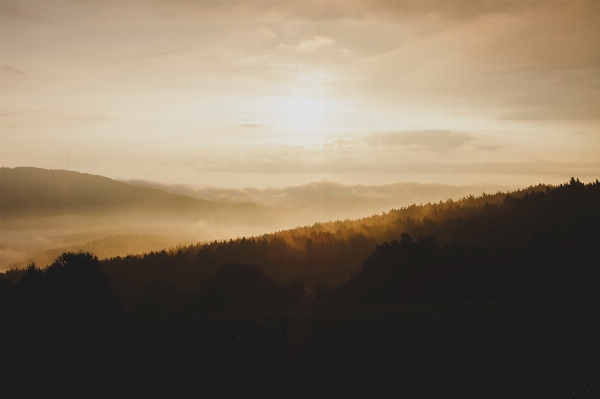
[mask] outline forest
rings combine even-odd
[[[73,396],[101,397],[184,396],[352,396],[517,398],[595,396],[599,393],[600,351],[598,320],[600,275],[600,182],[585,184],[574,178],[560,186],[540,185],[521,190],[405,207],[362,219],[328,222],[257,236],[195,244],[142,254],[100,259],[90,252],[63,252],[49,266],[30,263],[27,268],[8,271],[0,276],[2,388],[10,397]]]

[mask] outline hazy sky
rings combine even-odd
[[[34,166],[75,170],[117,178],[231,187],[274,187],[325,179],[346,183],[377,184],[406,181],[464,184],[509,184],[560,183],[575,175],[586,181],[600,176],[600,1],[288,1],[0,1],[1,166]]]

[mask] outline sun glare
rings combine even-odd
[[[322,127],[323,117],[323,108],[321,99],[315,98],[294,96],[282,99],[281,107],[283,112],[279,114],[283,116],[282,124],[289,129],[308,131],[311,130],[316,130]]]

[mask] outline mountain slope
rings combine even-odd
[[[0,169],[0,270],[4,270],[31,259],[39,259],[34,254],[55,248],[59,248],[122,234],[168,236],[185,238],[185,243],[258,234],[279,229],[286,225],[280,209],[249,203],[230,204],[199,199],[151,188],[136,187],[101,176],[62,170],[50,170],[28,167],[4,168]],[[155,247],[144,246],[141,251],[158,250],[168,247],[161,244]],[[104,251],[106,257],[122,255],[122,251]]]
[[[501,193],[419,206],[415,205],[362,219],[324,223],[255,237],[193,245],[168,252],[159,252],[104,260],[104,269],[118,288],[119,295],[129,303],[134,303],[144,287],[156,280],[167,281],[183,291],[197,289],[201,280],[214,276],[222,265],[234,263],[252,263],[260,267],[269,277],[282,281],[298,280],[310,287],[317,282],[333,284],[347,280],[360,268],[363,261],[377,245],[399,239],[404,232],[415,238],[435,235],[443,247],[457,245],[480,249],[504,247],[514,251],[544,239],[560,242],[571,240],[587,221],[600,218],[600,183],[585,184],[572,180],[568,184],[557,187],[538,186],[512,193]],[[126,282],[126,290],[120,282]]]
[[[0,216],[4,221],[14,219],[47,216],[76,215],[90,215],[127,213],[136,215],[167,216],[190,218],[198,218],[205,220],[254,223],[258,217],[265,218],[270,210],[263,206],[248,203],[228,204],[203,200],[156,189],[133,186],[101,176],[63,170],[49,170],[30,167],[0,168]]]

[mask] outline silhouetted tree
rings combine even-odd
[[[400,242],[395,240],[378,245],[375,249],[363,263],[362,267],[352,278],[348,283],[361,301],[367,303],[375,303],[409,298],[415,295],[418,288],[419,279],[423,277],[428,270],[436,265],[440,249],[440,245],[435,236],[419,237],[415,243],[407,233],[402,233]]]
[[[267,276],[255,264],[229,264],[222,266],[216,276],[203,282],[193,302],[196,309],[205,311],[240,312],[280,311],[294,309],[301,305],[305,294],[302,284],[295,282],[288,284],[275,282]]]

